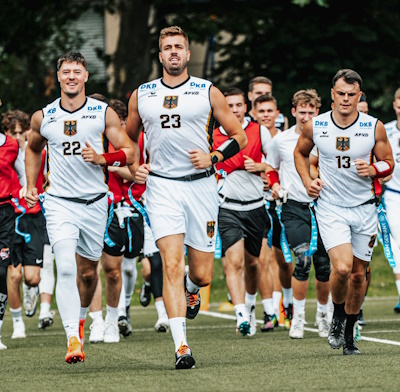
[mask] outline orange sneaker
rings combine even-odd
[[[186,345],[181,344],[181,345],[178,350],[175,354],[176,363],[175,364],[175,368],[178,369],[190,369],[195,367],[195,361],[192,355],[190,348]]]
[[[76,336],[73,336],[69,338],[68,345],[68,350],[65,359],[66,362],[72,364],[70,363],[84,362],[85,358],[85,354],[82,348],[81,344]]]
[[[81,319],[80,321],[79,319],[79,336],[82,347],[83,350],[84,344],[84,329],[85,319]]]

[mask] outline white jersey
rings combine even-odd
[[[286,131],[278,134],[273,138],[271,147],[268,155],[267,156],[267,164],[276,169],[279,168],[280,178],[280,183],[288,192],[288,199],[294,200],[303,203],[310,203],[313,199],[308,196],[302,181],[296,169],[294,161],[294,156],[293,154],[300,136],[295,130],[297,126],[293,126]]]
[[[48,177],[45,191],[53,196],[89,199],[107,191],[108,187],[106,180],[105,169],[101,166],[84,161],[81,155],[81,151],[85,146],[86,140],[93,148],[97,154],[101,154],[108,150],[108,141],[104,135],[107,104],[103,102],[87,97],[85,104],[80,108],[72,112],[68,111],[62,107],[60,97],[43,109],[43,118],[40,131],[41,135],[48,140]]]
[[[272,191],[270,188],[269,190],[264,192],[264,198],[269,201],[275,201],[275,200],[272,195]],[[277,128],[276,127],[277,133],[277,134],[271,138],[273,139],[281,133],[287,131],[283,131]],[[267,163],[268,159],[268,154],[267,157],[263,159],[264,160],[262,161]],[[278,169],[278,172],[280,176],[280,169]]]
[[[212,83],[206,80],[190,76],[187,81],[175,87],[170,87],[164,84],[161,78],[141,85],[137,91],[137,99],[138,111],[143,123],[148,141],[147,148],[149,152],[151,171],[162,176],[173,178],[194,174],[203,171],[197,171],[190,161],[188,150],[198,149],[207,153],[211,151],[211,137],[214,123],[210,99],[210,90]]]
[[[336,125],[332,117],[332,110],[316,117],[312,118],[313,132],[313,141],[317,145],[319,153],[319,163],[320,177],[325,185],[322,189],[320,194],[320,198],[332,204],[344,207],[351,207],[361,205],[374,197],[373,180],[368,177],[362,177],[358,175],[354,161],[356,159],[361,159],[372,164],[372,151],[375,145],[375,132],[377,119],[364,113],[358,113],[358,116],[354,122],[346,128],[342,128]]]
[[[395,165],[394,170],[392,174],[392,179],[386,183],[386,188],[391,189],[395,191],[400,192],[400,136],[400,130],[397,126],[397,120],[395,120],[384,125],[387,133],[387,136],[391,146],[394,160],[395,160]]]
[[[255,200],[263,197],[263,182],[260,176],[245,170],[235,170],[227,175],[225,179],[221,179],[218,184],[219,189],[222,186],[220,193],[229,198],[242,201]],[[261,201],[245,205],[241,205],[237,203],[230,203],[225,201],[221,206],[224,208],[239,211],[249,211],[264,205],[263,199]],[[272,138],[267,128],[263,126],[260,126],[260,136],[263,155],[267,155],[271,145]],[[242,127],[245,131],[249,123],[246,119],[242,125]],[[222,127],[220,127],[221,134],[227,134]],[[220,196],[220,203],[223,199]]]

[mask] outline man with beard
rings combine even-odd
[[[190,369],[196,364],[186,340],[186,317],[192,319],[196,317],[200,307],[199,289],[212,281],[218,213],[217,184],[213,165],[233,156],[246,146],[247,138],[239,122],[231,111],[222,93],[207,80],[189,76],[187,66],[190,56],[188,37],[180,27],[172,26],[161,30],[159,41],[159,59],[163,67],[163,77],[141,85],[130,97],[126,131],[136,143],[143,125],[146,133],[150,164],[134,168],[136,183],[146,182],[147,210],[152,231],[163,261],[163,295],[175,348],[175,369]],[[225,128],[229,139],[210,155],[214,118]],[[187,247],[189,274],[185,276],[184,243]]]

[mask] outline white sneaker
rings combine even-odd
[[[14,322],[13,328],[14,330],[13,329],[12,339],[26,338],[25,327],[25,325],[23,321],[19,321],[15,323]]]
[[[318,329],[318,333],[320,337],[325,338],[327,338],[329,334],[330,325],[328,321],[328,317],[327,313],[317,312],[316,321]]]
[[[104,341],[104,328],[105,330],[104,323],[102,316],[95,320],[97,321],[93,321],[89,328],[90,330],[89,342],[92,343],[99,343]]]
[[[254,336],[256,333],[257,325],[255,313],[255,306],[252,306],[250,312],[249,311],[250,325],[250,331],[248,334],[248,336]]]
[[[0,350],[4,350],[7,349],[7,345],[6,347],[1,341],[1,335],[0,337]]]
[[[107,343],[118,343],[120,340],[120,336],[119,331],[118,324],[117,320],[113,321],[108,321],[106,320],[104,324],[104,342]]]
[[[25,311],[25,313],[27,317],[31,317],[35,314],[38,302],[39,294],[39,288],[37,287],[31,287],[24,284],[23,287],[23,292],[24,296],[23,300],[23,304]]]
[[[164,317],[162,317],[158,319],[154,327],[157,332],[168,332],[169,330],[169,323],[168,318]]]
[[[291,326],[289,332],[289,336],[293,339],[303,339],[304,337],[304,330],[305,316],[304,312],[300,313],[296,313],[294,314],[291,322]]]

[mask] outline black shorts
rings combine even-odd
[[[252,255],[258,257],[260,253],[264,231],[266,226],[267,216],[264,206],[248,211],[237,211],[224,208],[219,209],[218,225],[222,243],[222,253],[225,254],[226,250],[240,240],[244,238],[245,244],[245,249]]]
[[[12,265],[17,266],[21,263],[23,266],[28,265],[42,267],[43,265],[43,251],[44,245],[48,242],[45,219],[42,212],[35,214],[27,214],[21,217],[19,220],[18,228],[20,232],[28,233],[32,236],[30,242],[26,243],[24,237],[15,233],[15,242],[14,249],[11,256]]]
[[[286,232],[289,245],[292,250],[299,245],[306,243],[310,243],[311,237],[311,217],[310,210],[307,203],[300,203],[289,199],[283,206],[282,217],[282,221],[285,227]],[[315,254],[318,255],[327,257],[327,253],[324,247],[321,237],[318,232],[318,241],[317,243],[318,249]]]
[[[269,201],[270,205],[269,210],[268,210],[270,215],[271,215],[273,223],[273,229],[272,227],[273,232],[272,239],[272,245],[277,248],[281,249],[280,239],[281,231],[281,226],[277,215],[275,209],[276,205],[276,201]],[[263,238],[267,238],[268,231],[269,231],[271,227],[271,223],[267,213],[267,227],[265,231],[264,230]]]
[[[15,216],[14,207],[10,204],[1,204],[0,207],[0,266],[6,267],[10,264],[11,260],[11,254],[14,247],[15,233]]]
[[[115,243],[115,246],[111,247],[104,243],[104,252],[112,256],[119,256],[124,255],[128,258],[134,258],[140,254],[143,248],[144,240],[144,233],[143,218],[141,214],[137,213],[139,215],[126,218],[124,220],[124,228],[120,228],[117,216],[115,214],[108,229],[109,238]],[[131,232],[131,240],[129,237],[128,224]]]

